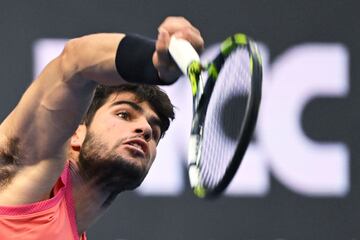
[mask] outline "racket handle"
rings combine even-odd
[[[188,75],[188,68],[191,63],[195,61],[200,63],[200,58],[197,52],[196,51],[188,41],[183,39],[177,38],[173,35],[170,40],[169,47],[169,52],[172,57],[183,73],[184,75]]]

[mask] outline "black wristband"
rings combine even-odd
[[[161,79],[158,75],[158,71],[154,66],[152,61],[152,57],[155,50],[155,41],[151,39],[143,37],[138,35],[128,34],[121,40],[117,50],[115,61],[116,67],[118,72],[123,79],[129,82],[134,83],[146,84],[159,85],[168,85],[174,82],[167,82]]]

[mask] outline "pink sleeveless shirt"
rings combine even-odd
[[[86,239],[85,233],[79,238],[75,217],[74,203],[72,197],[72,188],[69,164],[67,164],[61,176],[53,189],[54,196],[46,200],[30,204],[15,206],[0,206],[0,240],[37,240],[41,239],[62,240],[73,240]]]

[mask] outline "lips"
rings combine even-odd
[[[137,138],[135,139],[127,140],[124,144],[132,146],[130,147],[134,149],[135,149],[140,152],[141,152],[146,156],[148,152],[148,146],[146,142],[142,139],[141,138]]]

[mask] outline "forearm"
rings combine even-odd
[[[63,71],[67,73],[67,79],[64,80],[69,81],[73,84],[77,85],[85,82],[89,80],[94,81],[99,84],[108,85],[117,85],[125,82],[116,70],[115,61],[116,54],[120,41],[124,38],[125,34],[115,33],[99,33],[85,36],[71,40],[67,43],[61,56],[63,64]]]

